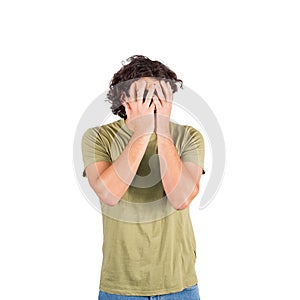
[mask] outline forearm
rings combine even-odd
[[[184,165],[181,160],[179,156],[173,141],[170,135],[163,134],[165,135],[158,135],[157,139],[158,143],[158,153],[160,161],[160,166],[162,181],[164,188],[166,194],[172,206],[176,209],[180,209],[184,203],[192,200],[198,192],[198,187],[194,179]]]
[[[150,136],[149,134],[145,135],[138,134],[134,133],[129,142],[121,154],[97,179],[95,188],[99,197],[107,204],[112,206],[117,204],[127,190],[133,179],[136,173],[144,154],[148,144]]]

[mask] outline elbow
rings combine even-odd
[[[189,205],[199,192],[199,185],[196,185],[193,191],[182,204],[181,202],[180,205],[176,207],[176,210],[182,210],[188,207]]]
[[[100,201],[107,205],[112,207],[116,205],[119,202],[120,198],[107,191],[97,191],[96,194]]]
[[[106,187],[106,186],[103,181],[97,181],[92,187],[97,196],[100,201],[101,202],[107,205],[112,207],[116,205],[119,201],[121,198],[121,197]]]
[[[100,201],[105,204],[109,206],[113,207],[118,203],[118,199],[117,201],[110,197],[106,197],[101,194],[97,193],[97,196]]]
[[[182,210],[188,207],[192,200],[192,198],[189,198],[187,199],[177,207],[176,206],[176,210]]]

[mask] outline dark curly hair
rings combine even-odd
[[[156,77],[170,82],[173,93],[174,93],[178,90],[177,83],[180,83],[180,88],[183,88],[183,84],[182,80],[178,79],[176,73],[171,70],[165,65],[158,61],[151,61],[148,57],[141,55],[136,55],[129,57],[126,61],[130,63],[122,62],[123,66],[118,72],[114,74],[109,86],[109,91],[107,94],[107,101],[111,103],[111,109],[113,114],[117,115],[126,120],[127,117],[125,109],[121,102],[121,95],[124,91],[128,97],[129,96],[128,92],[131,84],[132,83],[142,77]]]

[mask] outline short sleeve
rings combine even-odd
[[[202,135],[198,130],[191,126],[187,126],[185,133],[184,140],[184,145],[182,150],[181,157],[182,162],[187,162],[185,161],[193,162],[202,167],[202,174],[205,174],[204,165],[205,148],[203,136]]]
[[[104,143],[99,131],[99,127],[94,127],[96,128],[90,128],[86,130],[82,137],[81,143],[82,155],[84,165],[83,176],[84,177],[86,176],[85,169],[87,166],[93,163],[100,161],[105,161],[112,162],[111,158],[107,149],[107,145]]]

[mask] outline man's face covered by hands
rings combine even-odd
[[[149,129],[151,132],[155,122],[156,124],[156,133],[158,134],[163,131],[159,129],[167,130],[169,124],[173,98],[173,91],[170,82],[166,79],[161,79],[153,77],[143,77],[131,83],[127,96],[124,91],[121,98],[122,103],[125,108],[127,116],[126,123],[131,124],[131,128],[137,129],[143,127],[143,122]],[[156,118],[153,118],[155,114]]]
[[[159,80],[155,78],[151,77],[144,77],[140,79],[146,82],[146,84],[143,97],[143,101],[145,101],[150,88],[151,88],[151,85],[159,86]],[[157,92],[158,91],[154,90],[153,95],[156,95],[157,97]],[[151,99],[150,106],[153,102],[153,99]],[[156,113],[156,109],[155,107],[154,113]]]
[[[171,100],[169,99],[173,92],[172,93],[171,87],[167,81],[168,80],[160,78],[152,77],[143,77],[133,82],[135,83],[136,93],[136,97],[139,98],[145,102],[148,94],[149,97],[149,90],[155,85],[153,93],[150,93],[152,98],[153,97],[158,99],[156,100]],[[166,93],[165,88],[170,89],[171,93]],[[153,99],[151,99],[149,107],[153,103]],[[156,107],[154,111],[156,114]],[[164,85],[165,82],[168,85]],[[168,94],[168,98],[167,95],[165,95]]]

